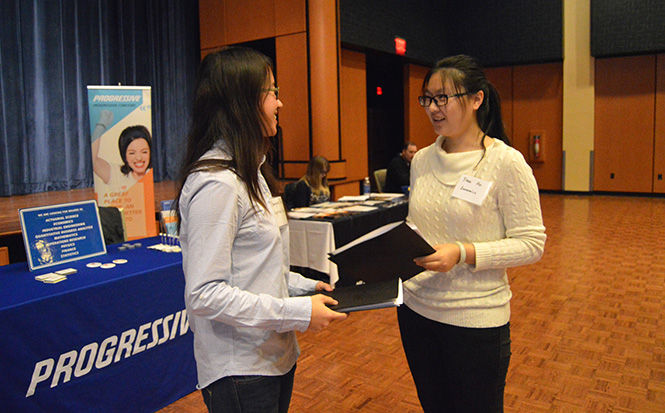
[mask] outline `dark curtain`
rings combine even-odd
[[[198,2],[188,0],[1,0],[0,9],[3,23],[0,30],[0,196],[89,187],[93,185],[86,85],[125,85],[152,86],[152,101],[153,164],[155,181],[176,178],[189,120],[189,111],[200,53],[199,49]]]

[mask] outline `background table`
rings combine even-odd
[[[192,334],[188,327],[184,302],[184,283],[181,254],[147,250],[146,246],[158,243],[158,238],[141,240],[142,247],[120,252],[117,245],[110,246],[108,254],[31,273],[24,262],[0,268],[0,329],[3,333],[0,343],[0,398],[2,411],[46,411],[145,412],[154,411],[195,390],[196,372],[192,346]],[[70,266],[79,271],[58,284],[45,284],[34,280],[34,276]],[[117,258],[126,258],[128,262],[110,269],[88,268],[84,265],[89,261],[109,262]],[[36,382],[33,395],[29,395],[31,384]]]
[[[290,257],[292,269],[307,276],[320,279],[329,278],[330,282],[345,285],[343,274],[338,274],[337,266],[328,259],[328,253],[365,234],[379,227],[392,222],[404,220],[408,213],[408,201],[404,198],[382,204],[375,210],[367,212],[358,212],[332,218],[289,219],[290,245]]]
[[[290,262],[293,270],[311,278],[320,279],[335,285],[339,278],[338,276],[337,265],[328,259],[328,253],[336,249],[332,223],[312,220],[296,219],[289,219]]]

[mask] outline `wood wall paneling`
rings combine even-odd
[[[518,66],[513,67],[513,134],[512,138],[513,146],[521,152],[528,161],[529,157],[529,137],[530,131],[539,130],[546,132],[540,144],[546,157],[545,163],[530,163],[540,189],[549,190],[561,190],[562,186],[562,110],[563,94],[562,63],[545,64]]]
[[[343,160],[333,160],[329,162],[330,169],[327,175],[329,180],[342,179],[346,179],[347,175],[347,164],[346,160],[342,159]]]
[[[1,247],[0,248],[0,266],[8,265],[10,263],[9,256],[9,252],[8,247],[4,246],[3,246]]]
[[[274,0],[275,32],[277,36],[295,33],[304,32],[306,31],[306,0]]]
[[[294,163],[284,162],[284,178],[292,180],[293,179],[298,179],[305,175],[308,161],[304,161],[300,163]]]
[[[404,98],[405,134],[406,138],[415,143],[418,149],[428,146],[433,143],[436,138],[436,134],[429,119],[424,110],[418,103],[417,98],[421,95],[422,89],[422,84],[429,69],[428,67],[412,64],[406,64],[404,70],[405,79],[404,84]]]
[[[655,111],[655,125],[654,148],[653,187],[653,192],[660,193],[665,193],[665,54],[658,54],[656,64],[656,88]]]
[[[654,55],[596,59],[595,78],[595,92],[594,187],[595,191],[643,192],[651,192],[653,167],[655,66],[656,60]]]
[[[217,48],[225,45],[302,32],[306,32],[306,0],[254,0],[250,1],[240,0],[199,0],[200,39],[201,49],[208,49]],[[202,53],[203,57],[208,53]]]
[[[308,161],[310,156],[310,135],[308,93],[307,39],[305,32],[284,36],[278,36],[275,41],[277,76],[277,82],[280,88],[280,99],[284,104],[279,113],[279,123],[282,129],[283,149],[283,159],[287,161],[301,160]],[[293,177],[287,173],[286,177]]]
[[[226,33],[226,38],[227,44],[233,44],[267,38],[275,37],[275,9],[274,0],[254,0],[250,1],[238,0],[224,2],[225,11],[224,16],[224,22]]]
[[[343,196],[348,196],[346,195],[354,196],[359,195],[360,191],[360,185],[358,181],[349,182],[331,185],[331,197],[333,200],[337,200]]]
[[[499,94],[501,101],[501,109],[504,128],[508,137],[512,139],[513,135],[513,103],[512,66],[508,67],[502,67],[488,68],[484,70],[487,78],[495,87]]]
[[[339,41],[337,35],[337,5],[335,1],[325,0],[309,0],[309,23],[308,31],[309,37],[310,79],[311,86],[310,91],[311,129],[313,155],[321,155],[331,160],[340,159],[339,98],[338,87],[339,65],[338,49],[340,50]]]
[[[346,179],[361,179],[368,175],[368,144],[366,80],[366,61],[364,53],[342,49],[341,54],[340,87],[340,106],[342,158],[346,160]]]
[[[224,15],[225,16],[224,0],[199,0],[200,43],[201,49],[207,49],[217,47],[226,44]],[[202,59],[205,55],[202,52]]]

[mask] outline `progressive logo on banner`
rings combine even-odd
[[[125,331],[120,334],[112,334],[100,342],[93,341],[79,349],[72,349],[64,353],[36,362],[32,374],[25,396],[26,398],[34,395],[40,383],[51,383],[48,387],[52,389],[62,383],[66,383],[73,379],[82,377],[94,370],[99,370],[162,344],[188,333],[189,323],[186,310],[185,309]],[[41,391],[49,391],[44,387]]]
[[[100,206],[114,206],[122,209],[128,240],[156,236],[153,175],[152,162],[151,91],[151,87],[127,86],[88,86],[88,98],[95,195]]]

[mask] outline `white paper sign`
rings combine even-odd
[[[488,194],[493,182],[482,180],[478,178],[466,175],[462,175],[455,188],[452,194],[452,196],[472,203],[480,206]]]
[[[278,226],[281,227],[288,224],[287,216],[285,210],[281,197],[272,197],[271,200],[272,209],[275,217],[275,221]]]

